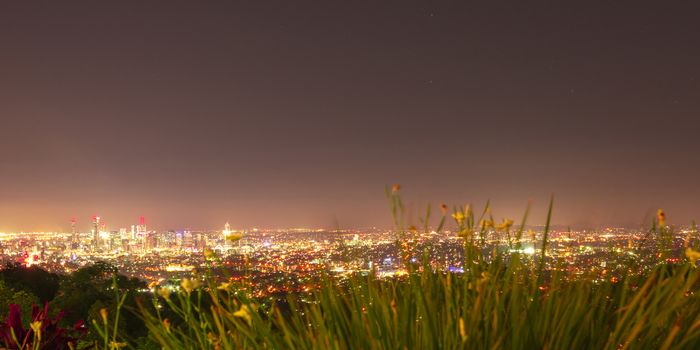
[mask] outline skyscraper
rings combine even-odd
[[[228,221],[227,223],[226,221],[224,229],[222,232],[222,240],[223,238],[224,242],[231,233],[230,225]]]
[[[93,219],[93,229],[92,246],[93,250],[97,250],[99,249],[101,245],[100,243],[101,239],[100,234],[100,217],[95,215],[92,219]]]

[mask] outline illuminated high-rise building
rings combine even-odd
[[[120,228],[119,231],[119,236],[120,240],[127,240],[129,239],[129,235],[127,233],[127,228]]]
[[[146,232],[144,237],[143,246],[144,251],[149,251],[154,249],[158,247],[158,239],[155,231],[150,231],[152,232]]]
[[[178,250],[183,250],[184,244],[184,232],[179,230],[180,231],[176,231],[175,236],[175,246],[176,246]]]
[[[115,250],[120,248],[121,244],[121,240],[120,231],[114,230],[113,230],[109,232],[108,240],[109,246],[109,250]]]
[[[191,231],[192,230],[184,230],[183,235],[183,245],[185,249],[192,249],[194,241],[194,237]]]
[[[147,232],[146,221],[144,216],[140,216],[139,219],[139,223],[137,226],[137,235],[136,239],[140,244],[141,250],[144,251],[148,249],[148,244],[147,239],[148,241]]]
[[[161,248],[171,248],[176,247],[176,234],[177,234],[175,230],[170,229],[165,232],[158,235],[157,234],[158,242],[158,247]]]
[[[100,245],[101,240],[100,233],[100,217],[95,215],[92,219],[93,219],[93,229],[92,246],[93,250],[96,250],[100,248],[101,244]]]
[[[202,251],[207,247],[207,239],[206,235],[202,232],[198,232],[196,236],[196,241],[195,239],[194,247],[199,250]]]
[[[140,216],[139,218],[139,222],[138,231],[142,233],[145,233],[147,230],[146,224],[146,220],[144,216]]]
[[[225,225],[224,229],[222,232],[222,238],[224,241],[226,240],[229,235],[230,237],[231,231],[229,222],[226,222]]]

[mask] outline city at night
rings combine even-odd
[[[22,2],[0,4],[0,231],[0,349],[635,349],[700,349],[700,234],[697,229],[700,162],[700,6],[691,2],[636,2],[308,1]]]

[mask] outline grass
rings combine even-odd
[[[455,207],[452,211],[458,234],[464,242],[464,274],[433,270],[425,258],[423,264],[411,264],[407,258],[416,254],[408,242],[417,229],[403,222],[404,208],[396,186],[387,193],[396,228],[397,239],[408,274],[391,280],[379,280],[372,276],[354,276],[345,284],[338,283],[330,276],[324,279],[321,287],[307,303],[290,297],[288,306],[260,307],[256,300],[247,295],[245,285],[215,285],[212,279],[201,288],[191,281],[184,281],[180,292],[171,294],[162,289],[154,299],[155,313],[144,307],[141,311],[153,341],[165,349],[693,349],[700,348],[700,299],[697,295],[700,275],[695,266],[696,252],[690,248],[679,264],[670,265],[659,263],[642,276],[630,275],[614,280],[571,276],[546,254],[553,201],[549,205],[545,230],[535,258],[520,253],[528,210],[515,231],[512,222],[494,223],[489,204],[477,219],[471,207]],[[663,225],[664,216],[660,215],[647,239],[658,239],[659,262],[670,254],[670,230]],[[484,252],[484,238],[494,234],[504,235],[513,250]],[[104,324],[105,348],[116,348],[127,336],[109,332],[109,326]],[[427,231],[431,212],[429,207],[420,222]],[[441,229],[448,215],[446,206],[442,206]],[[168,309],[169,316],[159,312]]]

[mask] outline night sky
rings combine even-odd
[[[170,1],[2,2],[0,12],[0,230],[69,230],[69,219],[76,216],[79,228],[88,231],[90,215],[100,214],[112,230],[130,225],[142,214],[153,228],[220,228],[228,219],[234,227],[328,227],[389,226],[391,221],[383,191],[386,184],[399,183],[415,219],[426,203],[482,204],[491,198],[496,219],[510,217],[519,220],[529,200],[534,204],[532,223],[542,223],[549,194],[555,194],[554,223],[583,227],[603,225],[639,225],[660,206],[666,210],[670,224],[685,224],[700,217],[700,155],[700,6],[692,3],[624,1],[534,2],[286,1]]]

